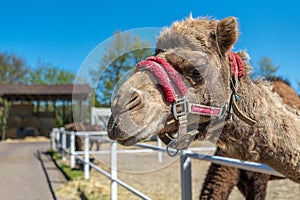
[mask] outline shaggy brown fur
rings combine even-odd
[[[230,167],[213,164],[212,163],[209,169],[201,191],[200,198],[202,200],[210,199],[227,200],[234,186],[237,186],[247,200],[261,200],[265,199],[266,195],[267,184],[269,180],[279,179],[280,178],[271,175],[258,173],[239,169],[237,168]],[[283,81],[279,79],[272,79],[273,91],[277,93],[282,99],[284,103],[292,107],[295,107],[300,110],[300,99],[296,93],[288,84]],[[218,149],[215,154],[219,156],[229,156],[224,152],[220,149]]]
[[[259,161],[267,164],[276,170],[284,174],[288,177],[297,182],[300,182],[300,164],[299,160],[300,156],[299,150],[300,138],[299,116],[294,113],[289,112],[290,109],[283,105],[280,99],[272,93],[269,86],[262,82],[252,85],[250,78],[246,78],[241,81],[238,92],[242,97],[239,102],[239,107],[247,114],[259,123],[252,128],[244,126],[242,126],[242,122],[237,118],[234,119],[232,124],[225,127],[222,133],[227,133],[227,137],[221,135],[220,140],[220,144],[224,145],[225,149],[231,155],[247,160]]]
[[[235,114],[227,121],[221,132],[220,136],[216,131],[210,131],[210,127],[203,125],[206,121],[214,123],[216,119],[188,115],[188,127],[193,130],[199,128],[199,133],[206,133],[206,138],[214,142],[228,153],[231,157],[264,163],[296,182],[300,183],[300,117],[294,109],[285,105],[277,94],[273,93],[271,86],[268,82],[262,81],[253,82],[247,74],[239,82],[237,92],[239,96],[238,106],[242,112],[257,122],[254,126],[248,125]],[[213,106],[218,106],[227,104],[232,91],[230,85],[231,70],[228,53],[237,39],[238,34],[237,21],[233,16],[220,21],[204,19],[189,19],[174,23],[172,27],[163,31],[156,46],[162,50],[157,56],[162,57],[184,76],[188,90],[186,97],[188,101]],[[145,71],[136,71],[122,86],[117,92],[112,103],[112,115],[108,124],[108,131],[109,137],[124,145],[132,145],[154,134],[162,135],[166,133],[172,136],[178,131],[179,126],[178,121],[174,120],[172,112],[172,105],[166,102],[163,98],[162,90],[157,85],[152,75]],[[135,107],[127,108],[128,102]]]
[[[263,174],[231,167],[220,165],[215,164],[211,164],[204,182],[203,185],[200,196],[199,200],[227,200],[234,186],[237,186],[238,188],[247,200],[261,200],[265,199],[266,195],[267,183],[273,176],[267,174]],[[226,153],[218,149],[215,155],[229,157]]]
[[[278,94],[282,99],[283,103],[284,103],[298,110],[300,110],[300,100],[298,95],[288,84],[283,81],[278,80],[274,80],[276,81],[273,81],[273,91]]]
[[[240,80],[239,88],[237,92],[240,96],[239,106],[243,112],[258,122],[255,126],[251,127],[246,124],[233,114],[233,119],[231,124],[225,126],[219,139],[218,144],[224,148],[234,157],[246,160],[259,161],[267,164],[284,174],[296,182],[300,182],[300,164],[299,160],[300,156],[299,147],[300,141],[300,125],[299,117],[295,113],[291,113],[289,108],[283,105],[280,99],[271,92],[271,86],[266,82],[259,81],[255,83],[251,81],[250,77],[246,76]],[[218,25],[216,29],[217,36],[224,36],[224,39],[217,39],[220,41],[227,41],[228,43],[221,42],[220,47],[221,54],[226,53],[232,46],[232,42],[236,41],[237,34],[236,29],[237,25],[234,18],[229,18]],[[209,48],[206,41],[211,41],[205,38],[208,34],[204,31],[199,31],[198,34],[194,34],[195,26],[210,31],[212,27],[208,28],[201,24],[206,22],[200,20],[193,21],[187,20],[182,22],[179,30],[175,30],[186,35],[191,35],[196,39],[201,38],[200,45],[209,53]],[[175,66],[179,64],[178,68],[182,71],[187,71],[187,67],[174,59],[170,59],[167,54],[165,57],[169,62]],[[235,32],[232,34],[225,28],[219,29],[220,26],[228,26],[228,30]],[[197,80],[192,76],[188,77],[193,80],[192,84],[197,84]],[[218,34],[218,30],[227,32],[229,34]],[[220,68],[222,75],[229,73]],[[211,95],[211,99],[216,99],[218,102],[218,97]],[[223,78],[225,83],[227,82],[226,75]],[[222,97],[222,91],[216,93]],[[160,40],[165,40],[164,35],[162,35]],[[214,51],[218,47],[210,47]],[[207,22],[207,26],[214,23]],[[184,30],[184,26],[189,27]],[[211,34],[209,38],[213,38]],[[187,75],[183,72],[182,74]]]

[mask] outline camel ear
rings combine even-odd
[[[250,55],[244,50],[242,50],[240,51],[235,53],[242,59],[242,61],[245,63],[243,64],[250,65]]]
[[[238,38],[238,24],[236,18],[232,17],[228,17],[220,21],[217,26],[217,35],[216,33],[218,45],[221,52],[220,53],[224,54],[230,51],[237,40]]]

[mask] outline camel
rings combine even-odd
[[[208,199],[212,199],[227,200],[234,186],[237,186],[246,199],[250,200],[259,199],[265,199],[267,186],[269,180],[277,180],[281,178],[273,175],[259,173],[221,165],[213,164],[213,162],[210,166],[201,191],[199,199],[204,200]],[[297,109],[300,110],[300,99],[295,91],[290,87],[289,83],[277,77],[267,77],[268,80],[272,81],[273,91],[277,93],[281,97],[283,102],[288,105]],[[223,156],[229,156],[224,152],[219,147],[214,155]]]
[[[97,125],[93,125],[89,123],[77,122],[73,122],[75,123],[70,123],[65,125],[64,128],[69,131],[73,131],[75,132],[80,131],[78,132],[89,131],[101,131],[101,128]],[[82,140],[79,136],[75,136],[75,151],[83,151],[84,149],[84,145]],[[91,147],[88,147],[91,149],[94,143],[96,143],[97,149],[98,151],[100,147],[100,145],[99,141],[96,140],[96,141],[91,140],[90,143],[91,143]]]
[[[238,23],[236,17],[229,17],[222,20],[190,17],[184,20],[173,23],[170,28],[165,29],[158,38],[156,46],[156,56],[147,59],[137,64],[135,73],[117,90],[111,105],[112,114],[108,123],[108,136],[122,145],[132,145],[156,134],[171,148],[179,150],[186,149],[189,145],[200,133],[206,137],[204,139],[214,142],[231,157],[244,160],[264,163],[295,182],[300,183],[300,115],[298,111],[284,104],[279,96],[272,91],[270,83],[262,80],[252,81],[249,75],[252,67],[243,65],[240,56],[231,51],[238,38]]]
[[[101,127],[97,125],[95,125],[88,123],[79,122],[75,122],[73,123],[65,124],[64,128],[69,131],[79,132],[90,131],[101,131]],[[85,147],[81,137],[76,135],[75,136],[75,151],[84,151],[84,149]],[[97,140],[91,140],[90,138],[90,145],[88,148],[91,150],[95,142],[97,150],[101,149],[100,148],[100,141],[96,139]],[[84,169],[84,162],[82,162],[82,160],[76,158],[76,164],[79,168],[79,169],[83,171]],[[90,155],[89,161],[92,163],[94,163],[95,159],[93,155]]]

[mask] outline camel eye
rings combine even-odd
[[[204,81],[203,78],[201,70],[198,69],[198,66],[197,68],[193,67],[193,68],[186,71],[187,72],[186,75],[187,79],[191,82],[191,84],[195,86],[197,85],[201,85],[203,82]]]
[[[161,53],[165,52],[165,50],[163,49],[157,49],[156,47],[155,52],[155,56],[156,56]]]
[[[195,83],[195,85],[199,85],[203,83],[204,81],[202,74],[198,71],[200,70],[195,69],[194,71],[193,69],[193,79]]]

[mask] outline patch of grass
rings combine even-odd
[[[86,197],[89,200],[108,200],[110,199],[110,195],[109,195],[108,191],[104,190],[106,189],[102,187],[104,186],[98,187],[100,186],[95,185],[95,182],[91,180],[87,180],[89,181],[82,181],[78,188]]]
[[[57,152],[53,150],[48,150],[49,155],[54,159],[59,166],[63,172],[69,179],[70,180],[65,186],[60,188],[56,193],[57,194],[61,196],[67,196],[71,198],[73,197],[77,199],[78,196],[80,198],[78,199],[97,200],[108,200],[110,199],[109,192],[103,186],[99,186],[96,182],[91,180],[92,179],[87,180],[84,180],[84,172],[78,169],[71,169],[67,164],[62,161],[62,156]],[[64,190],[68,190],[69,191],[64,191]]]
[[[87,198],[90,200],[109,200],[110,198],[110,196],[108,195],[103,194],[99,193],[101,194],[95,192],[91,192],[91,193],[87,195]]]
[[[70,180],[74,180],[83,179],[84,175],[83,171],[76,169],[71,169],[67,164],[60,162],[62,158],[62,156],[57,152],[51,149],[52,150],[48,150],[49,155],[52,156],[53,159],[55,159],[60,167]]]
[[[51,156],[56,160],[61,160],[62,158],[62,156],[60,154],[53,150],[48,150],[49,155]]]
[[[57,199],[77,199],[98,200],[110,200],[110,191],[109,186],[99,184],[99,182],[94,180],[95,179],[90,179],[88,180],[76,180],[70,181],[63,186],[59,188],[56,192],[57,197],[61,197]]]
[[[81,179],[85,176],[84,175],[83,171],[76,169],[72,169],[67,165],[63,163],[60,164],[62,165],[60,165],[62,169],[65,173],[71,180],[76,180]]]
[[[56,153],[56,151],[52,149],[48,149],[47,153],[52,156],[54,153],[55,151]]]

